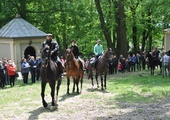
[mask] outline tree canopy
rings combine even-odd
[[[101,39],[105,50],[108,48],[112,48],[117,56],[118,55],[122,54],[126,56],[129,51],[136,52],[147,50],[151,50],[154,45],[160,48],[164,47],[163,46],[163,30],[168,27],[170,16],[170,11],[169,7],[170,1],[164,0],[103,0],[39,0],[1,0],[0,7],[0,27],[4,26],[8,22],[15,17],[17,13],[21,15],[21,17],[40,29],[41,30],[47,33],[52,33],[59,44],[62,51],[70,45],[71,39],[75,39],[78,46],[83,56],[89,57],[93,52],[93,47],[96,43],[97,39]]]

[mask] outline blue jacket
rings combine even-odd
[[[132,63],[136,63],[137,60],[136,57],[131,57],[130,59]]]
[[[30,69],[29,70],[30,65],[26,62],[23,62],[21,65],[22,73],[29,73]]]
[[[101,44],[96,44],[94,47],[94,53],[96,56],[104,54],[103,53],[103,48]]]

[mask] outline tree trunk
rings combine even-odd
[[[126,24],[125,20],[124,5],[123,0],[119,0],[118,2],[114,1],[116,7],[117,5],[118,9],[118,10],[116,14],[115,15],[116,20],[117,24],[118,25],[116,29],[117,29],[117,54],[118,56],[122,54],[123,56],[127,56],[127,51],[128,51],[127,47],[126,32]]]
[[[133,43],[133,49],[134,47],[133,52],[136,53],[137,53],[138,48],[137,41],[137,32],[136,19],[134,14],[133,19],[133,24],[132,29]]]
[[[149,35],[149,31],[148,33],[145,29],[143,32],[142,39],[142,51],[144,51],[146,47],[146,41]]]
[[[62,31],[62,37],[63,39],[62,38],[63,48],[67,48],[68,47],[66,41],[66,15],[63,4],[65,2],[62,0],[60,0],[60,8],[61,14],[61,18],[62,22],[61,20],[63,26]],[[62,51],[62,50],[61,49],[61,51]]]
[[[109,48],[113,48],[113,45],[111,40],[111,36],[109,30],[106,25],[103,14],[100,3],[100,0],[95,0],[95,4],[99,15],[100,22],[103,33],[107,43],[107,45]]]
[[[20,14],[22,18],[26,20],[26,13],[27,15],[26,8],[26,0],[20,0],[20,7],[19,14]]]

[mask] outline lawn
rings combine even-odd
[[[170,89],[170,78],[164,78],[160,75],[155,75],[151,76],[149,71],[141,71],[139,72],[133,72],[122,74],[120,73],[116,75],[108,75],[107,86],[107,90],[102,91],[96,88],[96,83],[94,88],[92,88],[90,80],[86,79],[87,76],[84,77],[84,81],[82,93],[78,95],[75,92],[70,95],[66,95],[66,80],[64,76],[60,87],[59,96],[59,100],[58,105],[59,103],[60,110],[64,114],[75,114],[75,110],[69,109],[71,103],[73,109],[77,103],[74,103],[76,98],[76,102],[82,102],[88,106],[87,104],[94,103],[91,105],[99,106],[104,106],[110,104],[112,104],[112,108],[117,108],[116,104],[111,103],[122,102],[134,104],[147,103],[152,103],[161,101],[169,97]],[[23,84],[22,80],[17,80],[16,85],[12,88],[8,85],[6,89],[0,89],[0,111],[1,113],[0,118],[13,119],[18,119],[20,118],[27,119],[31,117],[31,119],[35,117],[37,120],[39,115],[43,111],[47,112],[47,110],[43,110],[42,106],[40,93],[41,91],[40,80],[34,84],[30,83],[27,85]],[[45,95],[48,103],[50,104],[51,100],[50,93],[50,88],[47,84]],[[38,115],[37,115],[32,117],[33,112],[37,111]],[[72,89],[72,83],[71,81],[70,92]],[[89,108],[84,107],[84,111]],[[43,113],[46,115],[48,113]],[[16,115],[20,117],[16,117]]]

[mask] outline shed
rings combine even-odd
[[[12,59],[15,63],[17,65],[17,69],[20,71],[21,70],[21,66],[20,63],[22,58],[25,57],[25,59],[28,55],[35,56],[40,56],[40,49],[41,45],[45,39],[46,33],[33,26],[33,25],[29,23],[23,19],[18,15],[17,16],[4,26],[0,29],[0,59],[4,57],[5,57],[8,59]]]
[[[165,35],[164,36],[164,51],[169,51],[170,49],[170,28],[168,28],[164,30]]]

